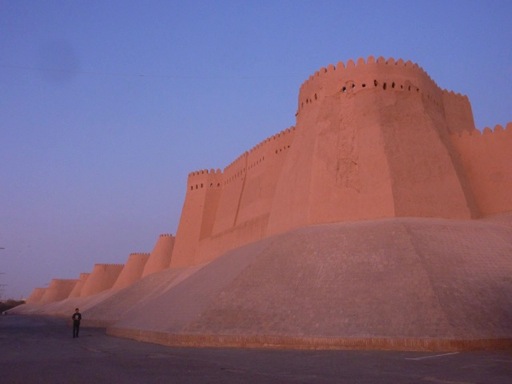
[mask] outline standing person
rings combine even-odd
[[[73,338],[78,338],[79,333],[80,323],[82,317],[80,311],[79,313],[79,308],[77,308],[76,307],[75,312],[72,316],[73,324]]]

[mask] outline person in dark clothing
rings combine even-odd
[[[79,313],[79,308],[77,308],[76,307],[75,312],[72,316],[73,326],[73,338],[78,338],[79,333],[80,323],[82,317],[80,311]]]

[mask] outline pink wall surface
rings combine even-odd
[[[73,297],[80,297],[81,291],[90,274],[91,273],[81,273],[80,275],[77,283],[71,292],[69,296],[70,298]]]
[[[170,266],[172,252],[174,247],[175,237],[169,234],[161,234],[158,239],[150,255],[148,260],[145,265],[143,270],[142,277],[144,277],[150,274],[158,272],[167,268]]]
[[[503,212],[512,211],[512,123],[508,123],[505,128],[498,124],[493,130],[487,128],[482,132],[476,130],[451,135],[455,147],[459,154],[480,211],[483,215],[497,214]]]
[[[200,239],[206,237],[211,233],[213,222],[216,217],[217,206],[222,187],[222,175],[221,170],[204,170],[190,173],[188,177],[187,190],[181,216],[176,235],[170,267],[179,267],[189,265],[194,265],[198,246]]]
[[[26,303],[31,304],[39,302],[43,296],[46,290],[46,288],[34,288],[34,289],[31,294],[26,300]]]
[[[463,136],[475,130],[471,107],[468,97],[439,88],[423,69],[409,61],[369,57],[322,68],[302,84],[299,94],[296,127],[272,136],[238,157],[221,172],[201,171],[189,174],[186,195],[170,267],[194,265],[208,261],[230,249],[295,228],[315,224],[392,217],[433,217],[457,219],[471,219],[486,214],[511,210],[509,177],[511,160],[510,129],[497,129],[489,138],[473,139]],[[215,184],[208,182],[214,176]]]
[[[53,279],[41,298],[40,303],[48,303],[63,300],[67,298],[74,287],[79,280],[67,279]]]
[[[95,264],[94,268],[90,275],[87,279],[80,293],[80,297],[85,297],[90,296],[111,288],[114,284],[122,270],[125,265],[119,264]]]
[[[132,284],[141,279],[144,268],[149,258],[150,254],[148,253],[131,253],[128,259],[117,279],[111,289],[121,289],[126,287]]]

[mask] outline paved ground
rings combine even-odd
[[[173,348],[110,337],[98,329],[82,329],[79,339],[73,339],[71,327],[61,320],[53,319],[9,315],[0,317],[0,382],[4,384],[19,383],[124,383],[306,383],[437,383],[448,384],[479,383],[512,384],[512,352],[467,352],[443,354],[408,352],[360,351],[294,351],[222,349]]]

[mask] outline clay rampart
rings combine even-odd
[[[248,152],[247,166],[244,189],[240,197],[240,204],[237,219],[235,226],[262,216],[269,216],[277,184],[284,163],[287,155],[292,145],[295,132],[295,127],[284,130],[266,140],[254,150]]]
[[[212,234],[217,235],[232,228],[246,221],[269,213],[279,173],[284,159],[284,155],[290,147],[294,136],[295,128],[291,127],[276,134],[264,140],[240,156],[224,169],[224,183]]]
[[[171,267],[187,265],[196,253],[197,246],[200,239],[211,234],[220,195],[224,178],[224,174],[219,170],[202,170],[190,173],[187,182],[187,191],[176,235],[176,240],[173,245],[172,256],[170,263]]]
[[[170,267],[171,257],[175,241],[174,235],[170,234],[161,234],[158,239],[153,249],[150,254],[149,258],[144,267],[142,278]]]
[[[144,268],[149,258],[150,254],[148,253],[131,253],[129,256],[127,261],[112,288],[115,289],[121,289],[126,287],[132,284],[141,279]]]
[[[72,279],[53,279],[41,298],[40,303],[47,303],[59,301],[66,299],[69,295],[73,288],[76,284],[78,280]]]
[[[447,123],[449,133],[455,133],[470,132],[475,129],[475,125],[471,105],[467,96],[445,90],[442,95],[446,121]]]
[[[80,293],[80,297],[87,297],[99,293],[112,287],[119,276],[124,266],[123,264],[95,264],[94,268],[90,275],[87,279]]]
[[[27,298],[26,303],[29,304],[38,303],[41,299],[43,296],[46,289],[47,288],[34,288],[30,296]]]
[[[266,214],[258,217],[247,220],[227,230],[200,241],[196,256],[194,257],[193,264],[195,265],[204,263],[212,260],[227,251],[264,238],[266,234],[269,216],[270,215]]]
[[[211,169],[210,171],[204,170],[193,172],[189,175],[187,185],[187,194],[186,199],[193,199],[195,203],[190,204],[190,209],[193,209],[194,213],[201,221],[192,225],[199,231],[199,239],[211,234],[219,197],[225,177],[224,173],[218,169],[217,170]],[[190,194],[195,195],[189,197]]]
[[[459,134],[452,134],[451,139],[459,155],[481,213],[485,216],[499,213],[512,211],[512,123],[508,123],[505,128],[499,124],[494,129],[486,128],[481,132],[475,129],[470,132],[465,131]]]
[[[244,189],[247,169],[248,152],[245,152],[223,170],[224,178],[222,191],[219,197],[218,205],[212,230],[213,234],[226,230],[236,225],[240,202],[241,197]]]
[[[268,215],[272,202],[273,193],[281,167],[278,165],[283,163],[285,154],[290,147],[293,140],[295,128],[291,127],[280,132],[264,140],[241,155],[227,166],[222,171],[202,170],[190,173],[187,184],[187,192],[180,222],[177,233],[177,239],[171,262],[172,267],[194,264],[193,260],[203,257],[198,254],[197,243],[211,237],[231,230],[244,221],[253,219],[263,215]],[[215,243],[220,244],[220,240]]]
[[[73,297],[80,297],[80,294],[83,287],[86,281],[90,274],[91,273],[81,273],[80,275],[77,283],[71,292],[69,296],[70,298]]]

